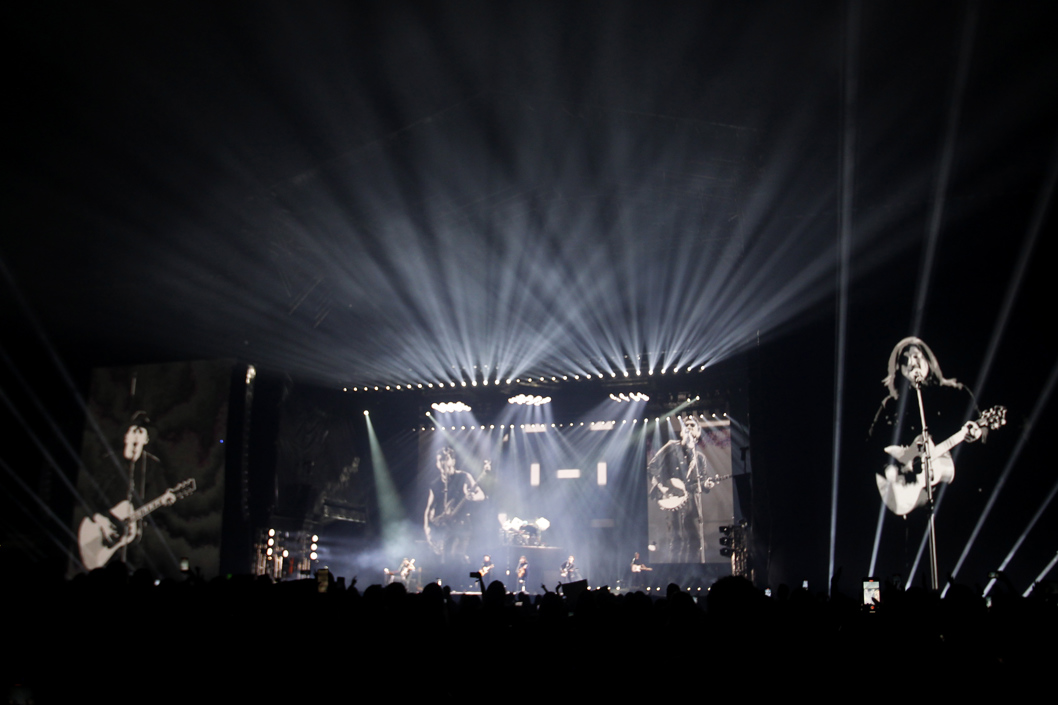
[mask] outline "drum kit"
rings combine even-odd
[[[543,534],[551,526],[550,521],[543,517],[530,521],[524,520],[517,517],[510,518],[504,513],[499,515],[502,537],[504,545],[526,546],[544,546]]]

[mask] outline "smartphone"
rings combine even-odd
[[[862,605],[865,611],[874,613],[881,598],[880,587],[880,581],[872,577],[865,577],[862,582],[863,598]]]

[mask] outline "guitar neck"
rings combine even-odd
[[[955,447],[966,440],[966,432],[965,426],[940,444],[934,445],[934,456],[938,456],[943,455],[949,452]],[[980,426],[986,425],[986,419],[983,417],[973,422]]]
[[[170,495],[168,491],[157,498],[135,510],[130,519],[133,521],[139,521],[147,515],[160,507],[165,505],[167,496]]]

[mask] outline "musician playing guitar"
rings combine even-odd
[[[519,591],[524,591],[526,585],[529,566],[529,563],[526,556],[522,555],[517,566],[516,573]]]
[[[703,496],[716,485],[715,479],[706,475],[706,459],[698,444],[701,434],[701,424],[693,414],[680,419],[680,439],[669,441],[660,448],[647,465],[651,486],[649,496],[663,505],[668,504],[674,507],[667,515],[669,560],[673,562],[705,562],[705,538]]]
[[[456,469],[456,457],[452,447],[443,447],[437,452],[436,465],[440,476],[430,485],[424,517],[424,530],[426,538],[434,552],[442,556],[443,561],[458,558],[459,562],[467,563],[466,549],[470,538],[470,505],[486,500],[486,495],[475,479],[467,472]],[[483,475],[491,469],[491,461],[485,460]]]
[[[878,411],[868,435],[874,444],[883,444],[886,463],[876,475],[876,482],[883,501],[892,512],[904,517],[914,509],[927,504],[927,471],[932,473],[930,486],[954,481],[955,468],[949,451],[961,442],[971,443],[986,436],[988,430],[1005,425],[1005,408],[997,407],[981,414],[969,389],[955,379],[944,377],[933,351],[918,337],[908,337],[897,343],[890,356],[888,375],[883,381],[889,392]],[[923,434],[922,420],[928,423],[928,435]]]
[[[482,578],[486,583],[491,580],[490,576],[495,566],[489,554],[485,554],[483,557],[482,564],[478,572],[481,574]]]
[[[639,552],[635,552],[634,556],[631,562],[631,589],[637,590],[642,588],[643,580],[642,572],[647,571],[652,571],[652,569],[641,561]]]
[[[561,581],[570,582],[574,582],[580,579],[580,574],[578,569],[575,565],[575,557],[571,554],[566,561],[560,566],[559,572]]]

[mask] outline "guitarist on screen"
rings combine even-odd
[[[123,437],[122,456],[128,467],[126,498],[112,507],[83,518],[78,529],[78,546],[82,564],[87,571],[102,567],[116,555],[121,562],[131,564],[128,548],[142,537],[142,521],[151,512],[192,494],[196,489],[194,479],[188,479],[169,489],[150,501],[144,503],[149,463],[157,464],[160,459],[145,449],[150,442],[149,421],[144,411],[136,411]]]
[[[424,517],[424,530],[427,541],[436,554],[442,555],[442,562],[468,563],[467,549],[471,532],[470,509],[472,504],[486,500],[486,495],[477,482],[469,473],[456,469],[456,457],[453,449],[446,446],[439,450],[436,457],[436,465],[440,476],[430,485]],[[483,475],[491,469],[491,461],[485,460]]]
[[[883,381],[889,392],[876,414],[868,435],[871,442],[884,444],[885,463],[876,474],[876,482],[881,496],[888,509],[903,517],[916,508],[927,504],[927,464],[932,470],[931,486],[954,481],[955,468],[950,453],[951,448],[963,442],[971,443],[985,437],[988,430],[1005,424],[1005,408],[996,407],[982,414],[978,411],[974,396],[967,387],[953,378],[945,378],[934,353],[920,338],[908,337],[898,342],[890,354],[887,376]],[[925,419],[928,433],[923,435],[923,419]]]
[[[698,445],[702,432],[700,422],[692,413],[680,419],[680,439],[667,441],[647,463],[650,486],[648,496],[663,506],[672,506],[666,511],[668,542],[668,560],[677,563],[704,563],[706,544],[705,536],[703,496],[716,485],[714,479],[707,476],[706,457]]]
[[[145,449],[150,442],[150,434],[147,427],[150,422],[145,411],[139,410],[134,413],[130,420],[122,441],[122,457],[126,461],[128,470],[128,482],[125,501],[131,506],[136,499],[144,495],[149,463],[158,463],[158,458]],[[99,526],[100,540],[104,548],[114,548],[119,554],[119,559],[124,562],[128,561],[128,545],[137,538],[137,526],[127,521],[127,517],[114,515],[114,509],[95,514],[92,520]],[[84,539],[79,541],[83,561],[88,569],[99,566],[93,564],[91,557],[85,555]]]

